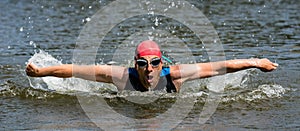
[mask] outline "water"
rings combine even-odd
[[[255,57],[260,58],[266,57],[280,65],[276,71],[269,73],[263,73],[258,70],[248,70],[228,75],[224,92],[221,97],[221,101],[213,115],[203,124],[197,123],[208,93],[209,80],[202,80],[196,83],[190,83],[191,87],[178,94],[165,94],[161,92],[150,93],[126,92],[119,94],[115,93],[115,88],[110,85],[76,80],[77,84],[71,79],[63,79],[43,78],[39,80],[26,77],[24,70],[26,64],[29,60],[40,61],[41,66],[64,63],[71,63],[74,49],[76,45],[76,40],[84,26],[98,10],[108,5],[111,1],[91,1],[62,2],[58,1],[0,1],[1,19],[0,30],[1,37],[0,42],[0,100],[0,130],[52,130],[56,129],[67,130],[100,130],[81,106],[76,95],[88,98],[95,95],[103,96],[108,104],[121,113],[133,118],[141,119],[141,121],[131,125],[131,128],[146,130],[151,124],[142,122],[142,119],[151,118],[163,112],[178,98],[195,98],[196,102],[192,110],[175,129],[180,130],[299,130],[300,125],[299,120],[299,80],[300,76],[299,69],[300,58],[299,13],[300,4],[296,1],[284,1],[276,0],[268,2],[264,1],[215,1],[211,2],[201,1],[187,1],[200,9],[211,22],[218,34],[225,52],[226,59],[245,58]],[[126,102],[124,99],[135,96],[145,98],[158,98],[157,103],[141,106]],[[179,57],[185,53],[177,49],[182,47],[181,45],[164,45],[166,51],[175,50],[168,55],[175,57],[177,61],[186,62],[187,60]],[[195,50],[201,50],[202,46],[192,41],[188,41]],[[125,109],[137,110],[141,113],[121,112]],[[155,123],[156,129],[163,130],[160,124]],[[111,37],[112,41],[122,41],[122,38],[116,40]],[[206,61],[206,57],[200,57],[201,61]],[[89,87],[79,85],[88,83]],[[114,125],[118,128],[125,125]],[[116,119],[115,123],[122,123]],[[165,121],[166,125],[172,122]],[[108,62],[104,60],[97,63]],[[137,17],[136,22],[141,21]],[[117,34],[123,32],[111,32]],[[109,50],[103,53],[109,54]]]

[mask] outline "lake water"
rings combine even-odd
[[[221,43],[226,59],[249,58],[267,58],[280,65],[276,71],[265,73],[255,69],[248,70],[226,75],[224,92],[218,94],[220,102],[212,113],[204,123],[199,123],[199,117],[205,106],[206,100],[210,95],[210,85],[215,85],[216,81],[209,79],[199,80],[187,83],[186,88],[178,94],[174,93],[168,94],[156,91],[147,93],[129,92],[116,93],[112,85],[90,82],[74,79],[57,79],[49,77],[41,79],[27,77],[24,70],[27,62],[32,60],[42,66],[65,63],[85,62],[86,56],[79,57],[76,53],[94,46],[82,44],[84,48],[79,48],[78,42],[91,40],[81,38],[86,36],[82,32],[89,23],[93,22],[94,15],[101,9],[105,9],[114,2],[103,0],[79,0],[71,2],[58,1],[2,0],[0,4],[0,32],[1,36],[0,45],[0,130],[102,130],[106,129],[165,130],[176,122],[171,121],[154,121],[148,124],[148,120],[169,111],[178,100],[192,99],[194,103],[191,109],[173,129],[178,130],[300,130],[300,105],[299,101],[300,69],[300,18],[299,11],[300,5],[297,0],[283,1],[279,0],[267,1],[260,0],[256,1],[249,0],[239,1],[215,1],[211,2],[192,0],[187,1],[203,13],[214,28],[219,38],[217,42]],[[160,41],[169,58],[180,63],[189,63],[190,59],[185,49],[187,44],[198,63],[210,60],[209,53],[205,52],[205,45],[194,40],[194,35],[179,22],[165,17],[152,15],[151,9],[140,8],[149,14],[134,17],[123,21],[107,34],[96,55],[97,64],[107,63],[112,60],[123,66],[130,65],[133,51],[135,38],[152,38]],[[106,104],[120,114],[133,121],[127,123],[114,117],[111,112],[101,111],[102,104]],[[113,12],[104,18],[105,23],[96,28],[106,28],[106,24],[113,23],[121,18]],[[155,102],[144,104],[137,104],[128,100],[132,98],[156,98]],[[162,41],[170,41],[175,35],[184,39],[186,45],[166,43]],[[168,27],[169,22],[172,37],[157,31],[157,27]],[[99,110],[91,112],[81,101],[91,101],[85,104],[94,104]],[[145,28],[146,35],[129,36],[128,33],[137,32]],[[189,109],[183,105],[180,109],[175,108],[173,116],[180,116],[182,109]],[[126,5],[119,5],[119,9],[126,9],[137,3],[130,3]],[[120,51],[116,49],[116,43],[129,42],[124,48],[120,43]],[[185,15],[198,16],[197,12],[187,12]],[[170,7],[176,7],[176,3],[170,2]],[[93,112],[103,114],[98,116],[93,116]],[[194,20],[198,18],[186,19],[186,22]],[[120,56],[115,56],[111,59],[115,52]],[[132,12],[140,10],[131,8]],[[121,13],[128,15],[130,11]],[[161,23],[156,23],[158,18]],[[98,100],[99,96],[104,99]],[[85,54],[90,55],[91,51]],[[160,33],[164,35],[156,35]]]

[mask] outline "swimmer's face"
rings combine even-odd
[[[158,83],[163,64],[160,58],[154,55],[150,55],[146,56],[140,57],[135,60],[135,67],[137,70],[139,75],[139,79],[143,85],[143,86],[147,88],[152,87],[150,88],[156,87],[156,86]]]

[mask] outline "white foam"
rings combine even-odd
[[[260,90],[266,95],[271,98],[276,97],[281,97],[285,92],[286,91],[285,88],[284,88],[280,85],[275,85],[277,84],[273,85],[269,85],[265,84],[266,85],[260,85],[258,88],[258,90]]]
[[[258,85],[257,89],[255,89],[252,91],[248,93],[247,94],[245,98],[244,99],[248,101],[251,101],[260,99],[277,98],[282,97],[282,96],[286,91],[287,90],[280,85],[275,84],[269,85],[271,84],[264,84],[259,86]]]

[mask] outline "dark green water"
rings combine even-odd
[[[29,80],[24,71],[26,63],[33,55],[42,56],[47,52],[50,56],[44,56],[44,61],[53,61],[52,57],[63,63],[71,63],[74,49],[79,35],[84,26],[97,11],[108,5],[112,1],[31,1],[27,0],[21,1],[0,1],[0,12],[1,16],[0,35],[0,130],[101,130],[86,112],[76,96],[77,91],[88,91],[79,95],[80,97],[88,98],[93,97],[92,93],[103,95],[107,104],[124,116],[140,120],[152,118],[165,112],[176,100],[177,94],[148,94],[128,92],[117,94],[109,90],[114,88],[107,85],[90,83],[92,88],[83,88],[79,85],[75,85],[67,80],[59,81],[54,80],[58,85],[40,82],[40,84],[48,85],[47,89],[37,89],[30,86]],[[300,126],[299,101],[300,69],[300,27],[299,2],[295,0],[287,1],[274,0],[269,2],[265,1],[218,1],[210,2],[189,0],[189,2],[199,9],[208,19],[216,30],[223,46],[226,59],[245,58],[253,57],[258,58],[266,57],[280,65],[276,71],[269,73],[263,73],[258,70],[252,70],[229,75],[230,82],[226,86],[217,109],[205,124],[199,124],[198,120],[207,96],[207,82],[203,85],[191,84],[197,88],[187,89],[183,94],[179,94],[179,98],[187,96],[196,99],[193,107],[189,113],[174,130],[299,130]],[[167,120],[163,122],[151,123],[136,122],[125,129],[138,129],[145,130],[153,128],[159,130],[164,130],[163,123],[169,124]],[[146,97],[160,97],[153,103],[144,105],[134,104],[123,99],[131,96]],[[172,55],[177,57],[184,54],[179,45],[165,45],[166,50],[173,50]],[[193,49],[198,51],[202,49],[202,45],[194,44],[193,40],[187,39]],[[119,42],[125,39],[114,39],[114,33],[119,34],[113,31],[107,41]],[[121,120],[114,120],[115,128],[123,127]],[[247,77],[246,83],[239,83],[240,77]],[[142,20],[137,17],[133,21],[137,23]],[[105,53],[109,55],[111,47],[105,47],[109,50]],[[185,58],[178,58],[177,61],[185,61]],[[98,118],[104,122],[106,117]],[[44,52],[38,54],[40,48]],[[175,31],[182,28],[174,28]],[[177,35],[181,35],[179,30]]]

